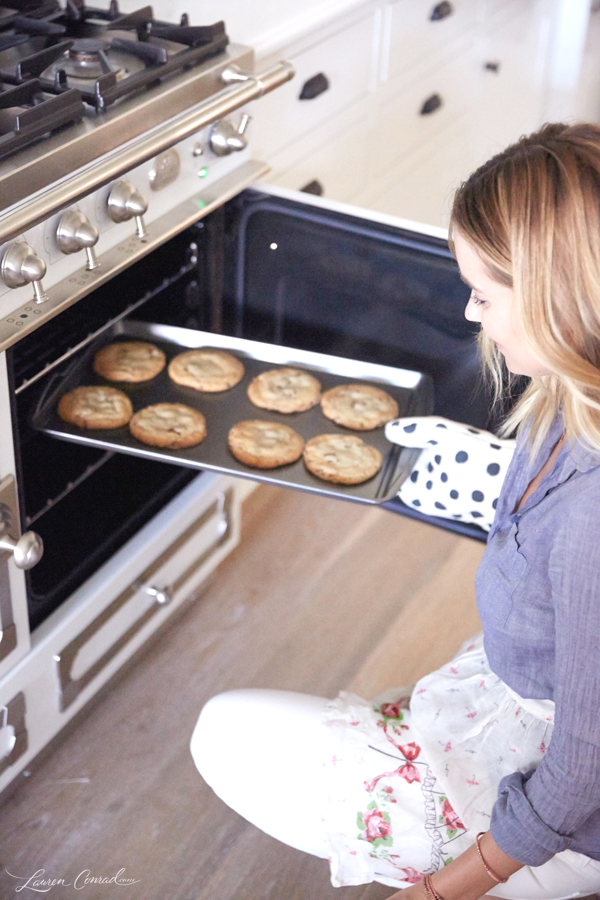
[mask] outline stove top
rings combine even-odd
[[[0,160],[13,155],[25,147],[86,118],[96,117],[127,101],[129,112],[137,99],[142,103],[146,92],[224,53],[228,40],[223,21],[206,26],[191,26],[187,14],[176,24],[155,20],[151,5],[141,8],[131,14],[121,15],[117,0],[111,0],[106,8],[86,6],[83,0],[68,0],[62,5],[56,0],[10,0],[11,7],[0,6]]]

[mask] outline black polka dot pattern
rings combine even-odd
[[[514,446],[513,442],[494,440],[492,435],[473,426],[441,420],[417,418],[405,425],[398,423],[398,435],[404,430],[416,435],[415,446],[424,448],[413,471],[400,490],[402,499],[420,513],[479,525],[486,530],[490,528],[499,502],[500,487]],[[444,429],[447,433],[436,432],[439,440],[432,439],[433,429]]]

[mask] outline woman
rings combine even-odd
[[[392,896],[406,900],[474,900],[486,894],[517,900],[547,900],[588,895],[600,889],[600,127],[549,125],[490,160],[472,175],[456,194],[451,221],[451,244],[464,279],[473,288],[465,317],[480,324],[482,355],[494,377],[498,396],[503,386],[503,363],[511,374],[529,376],[531,382],[506,421],[503,434],[518,429],[517,448],[505,480],[475,586],[484,633],[447,666],[419,682],[409,698],[394,690],[369,703],[343,692],[335,701],[276,691],[232,691],[212,699],[203,710],[192,740],[192,754],[204,778],[228,804],[268,833],[293,846],[330,860],[333,885],[378,881],[403,889]],[[226,734],[232,722],[243,739],[243,753]]]

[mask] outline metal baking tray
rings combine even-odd
[[[313,373],[325,390],[340,384],[358,382],[379,385],[397,400],[401,415],[428,415],[433,410],[433,386],[430,377],[418,372],[183,328],[124,319],[84,349],[57,378],[51,380],[40,399],[33,416],[34,427],[60,439],[205,470],[211,470],[273,484],[366,503],[381,503],[393,497],[414,466],[421,450],[401,447],[386,441],[383,428],[360,433],[338,426],[324,416],[319,405],[307,411],[293,414],[280,414],[255,407],[247,397],[247,386],[256,375],[275,366],[295,366]],[[306,441],[322,433],[352,433],[380,450],[384,459],[381,470],[369,481],[354,486],[340,485],[322,481],[308,472],[302,460],[274,469],[264,470],[246,466],[233,457],[227,447],[228,432],[235,423],[248,419],[259,419],[283,423],[295,429]],[[178,450],[149,447],[137,441],[126,426],[117,429],[85,430],[62,421],[57,413],[57,404],[61,395],[78,385],[110,384],[124,391],[130,398],[135,412],[148,405],[160,402],[179,402],[198,409],[206,417],[207,435],[200,445]],[[135,384],[109,382],[94,373],[92,367],[93,357],[100,347],[117,339],[137,339],[151,341],[164,350],[168,361],[185,349],[217,348],[229,351],[244,362],[245,374],[241,382],[227,392],[203,393],[172,383],[165,369],[151,381]]]

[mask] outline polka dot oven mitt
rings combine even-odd
[[[444,418],[430,416],[401,418],[388,423],[385,430],[387,439],[402,446],[424,448],[409,477],[403,484],[398,493],[403,502],[425,514],[477,524],[486,531],[491,528],[502,483],[514,451],[516,441],[499,439],[491,433]]]

